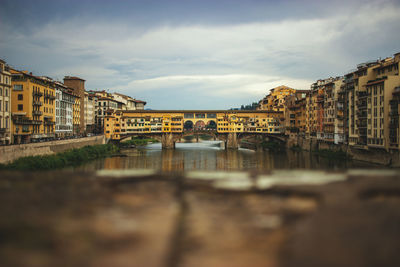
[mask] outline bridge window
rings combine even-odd
[[[184,116],[184,118],[194,118],[194,114],[192,113],[185,113]]]
[[[216,114],[214,113],[209,113],[208,115],[207,113],[207,118],[216,118]]]
[[[203,113],[199,113],[197,114],[196,112],[195,117],[198,118],[205,118],[205,114]]]

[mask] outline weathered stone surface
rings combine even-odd
[[[93,136],[95,137],[90,137],[74,139],[62,140],[48,142],[38,143],[23,144],[17,145],[4,146],[0,146],[0,163],[6,163],[11,162],[21,157],[53,154],[65,151],[66,150],[75,148],[79,148],[90,145],[104,144],[105,142],[104,136]]]
[[[238,138],[237,137],[237,133],[228,133],[227,135],[226,148],[231,149],[237,149],[239,146]]]
[[[355,266],[400,266],[400,227],[400,175],[397,170],[379,171],[358,170],[341,173],[273,171],[269,174],[245,173],[206,173],[196,172],[188,173],[186,178],[179,175],[167,175],[141,170],[90,173],[55,172],[29,173],[5,172],[0,173],[0,238],[0,266],[195,266]]]
[[[165,149],[174,149],[175,147],[176,138],[175,138],[173,133],[163,133],[162,136],[161,140],[162,144],[162,148]]]

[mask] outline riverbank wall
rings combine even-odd
[[[339,144],[329,143],[313,138],[307,138],[295,136],[289,136],[287,143],[287,148],[298,147],[304,150],[311,151],[327,150],[335,152],[340,151],[344,152],[350,157],[355,160],[394,167],[400,167],[400,155],[399,151],[388,151],[381,149],[362,149],[348,146],[344,144]]]
[[[105,144],[105,139],[103,135],[99,136],[89,137],[75,139],[61,140],[39,143],[22,144],[18,145],[2,146],[0,148],[0,163],[4,164],[9,163],[19,158],[24,157],[30,156],[49,155],[57,153],[63,152],[70,149],[79,148],[86,146],[91,145]]]

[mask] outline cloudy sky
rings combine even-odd
[[[86,89],[117,91],[147,101],[149,109],[225,109],[256,101],[268,93],[269,89],[283,84],[300,89],[309,89],[310,84],[317,79],[342,75],[360,62],[391,56],[400,50],[400,0],[321,1],[223,0],[120,0],[116,1],[102,0],[1,0],[0,17],[0,56],[16,69],[27,69],[38,75],[44,75],[61,80],[66,75],[78,76],[86,80]]]

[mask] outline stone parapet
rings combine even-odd
[[[105,144],[105,140],[103,135],[99,136],[89,137],[73,139],[61,140],[46,142],[25,144],[4,146],[0,146],[0,164],[8,163],[22,157],[44,155],[48,155],[62,152],[70,149],[83,147],[84,146],[90,145]]]

